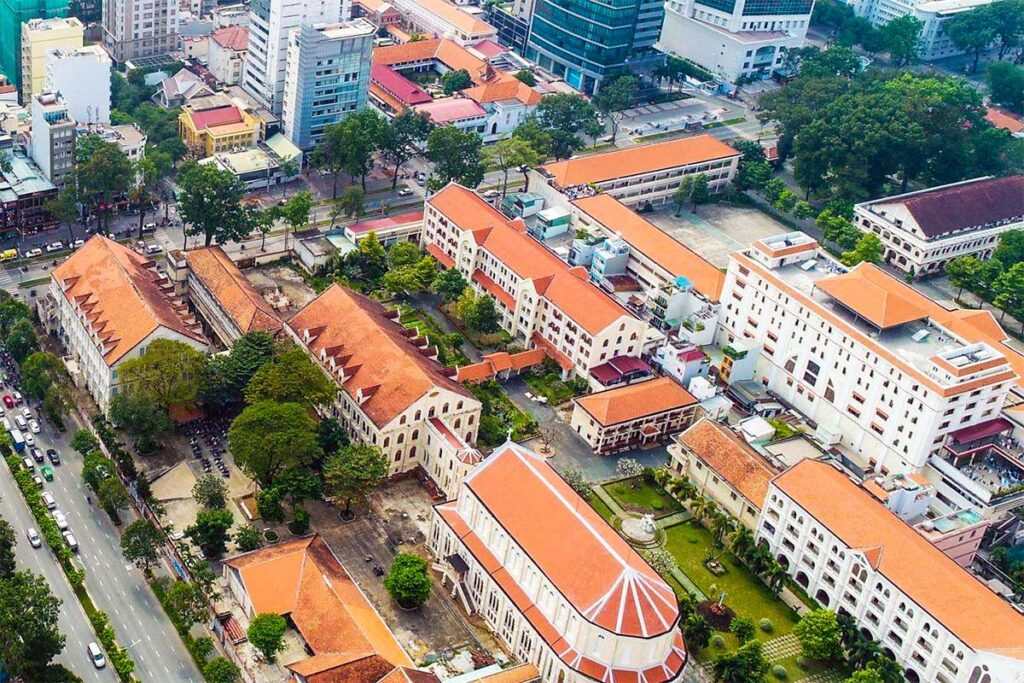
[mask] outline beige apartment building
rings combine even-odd
[[[57,48],[82,48],[84,43],[84,26],[80,20],[74,17],[38,19],[29,20],[21,25],[21,101],[26,104],[30,102],[33,95],[41,93],[44,89],[46,74],[46,58],[50,51]]]

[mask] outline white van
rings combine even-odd
[[[55,509],[52,513],[53,518],[57,524],[59,530],[63,531],[67,531],[69,529],[69,525],[65,516],[61,511]]]
[[[105,667],[105,659],[102,651],[98,645],[94,642],[90,642],[87,647],[87,653],[95,668],[97,669],[101,669]]]

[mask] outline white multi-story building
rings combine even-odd
[[[58,187],[64,186],[65,178],[73,171],[76,134],[76,122],[69,114],[67,102],[56,92],[43,92],[32,97],[31,106],[32,126],[30,151],[32,158],[48,180]]]
[[[153,260],[103,236],[94,236],[52,272],[47,296],[40,302],[40,316],[46,328],[57,333],[65,346],[68,370],[76,384],[88,390],[102,411],[106,411],[119,389],[118,366],[125,361],[142,356],[153,339],[168,339],[183,342],[203,352],[208,351],[208,342],[201,332],[199,322],[188,312],[186,304],[175,296],[172,283],[158,271]]]
[[[803,47],[814,2],[810,0],[668,0],[659,45],[667,52],[693,61],[729,83],[735,83],[738,79],[767,78],[785,61],[787,51]]]
[[[59,93],[67,103],[70,116],[80,124],[110,124],[111,60],[105,50],[98,44],[77,48],[57,48],[49,52],[46,58],[45,91]]]
[[[962,12],[989,4],[994,0],[845,0],[854,10],[856,15],[867,19],[876,27],[881,27],[894,19],[909,15],[921,21],[923,25],[919,38],[919,58],[926,61],[963,54],[944,33],[943,26],[949,19]]]
[[[119,64],[129,60],[152,56],[167,55],[177,48],[179,20],[179,3],[175,0],[103,0],[103,41],[108,53]]]
[[[522,346],[544,348],[561,366],[566,373],[574,372],[585,377],[592,368],[616,356],[639,356],[647,340],[648,326],[591,283],[586,270],[580,267],[572,268],[526,234],[522,220],[510,221],[474,192],[456,184],[450,184],[426,203],[422,240],[429,252],[446,268],[458,268],[477,291],[491,295],[495,300],[502,327]]]
[[[912,683],[1001,683],[1024,679],[1024,617],[977,579],[835,467],[819,460],[803,460],[771,481],[756,533],[799,585],[824,607],[849,615],[904,668],[904,676]]]
[[[344,23],[305,25],[292,31],[289,37],[282,118],[285,135],[301,149],[309,149],[323,137],[326,127],[363,108],[366,104],[370,77],[371,55],[376,28],[367,19],[357,19]]]
[[[497,29],[447,0],[395,0],[391,3],[415,28],[429,36],[449,39],[463,46],[473,45],[485,39],[496,39]]]
[[[21,102],[28,107],[33,95],[43,92],[45,84],[47,54],[54,49],[63,47],[72,48],[81,48],[84,43],[84,25],[77,17],[62,17],[45,19],[37,18],[24,22],[21,26],[21,53],[18,57],[21,65]]]
[[[91,125],[87,126],[80,123],[77,132],[78,138],[88,135],[98,135],[105,141],[118,145],[119,149],[133,162],[137,162],[145,156],[145,147],[149,138],[136,123],[113,125]]]
[[[906,274],[917,276],[941,274],[950,260],[964,256],[974,256],[983,260],[990,259],[1002,232],[1024,229],[1024,175],[997,178],[985,177],[856,204],[854,222],[861,230],[875,232],[885,246],[884,259],[889,265]]]
[[[719,341],[728,354],[730,342],[759,350],[753,376],[817,425],[817,437],[840,451],[850,467],[865,473],[918,471],[943,451],[943,443],[953,432],[997,418],[1011,389],[1015,389],[1024,368],[1024,358],[1005,343],[1007,338],[989,311],[947,310],[873,264],[862,263],[851,270],[837,263],[805,233],[790,233],[760,240],[731,258],[722,295]]]
[[[442,489],[450,493],[482,457],[471,445],[476,442],[482,405],[438,363],[429,339],[397,324],[398,311],[387,311],[380,303],[335,284],[291,317],[285,329],[341,388],[329,413],[345,425],[356,441],[377,446],[391,464],[392,476],[422,466]]]
[[[678,604],[673,589],[578,495],[540,455],[507,441],[462,481],[457,499],[435,507],[429,544],[444,583],[468,611],[479,614],[516,659],[536,665],[545,683],[581,683],[585,681],[640,681],[666,683],[680,680],[688,658],[678,624]]]
[[[549,163],[532,169],[527,189],[543,196],[549,206],[563,204],[602,192],[630,207],[638,207],[669,202],[684,175],[703,173],[708,177],[710,192],[716,193],[724,190],[734,176],[740,155],[735,149],[709,135],[699,135]]]
[[[210,71],[218,81],[230,85],[240,83],[248,47],[248,30],[247,26],[233,25],[217,29],[209,38],[208,55],[208,67]]]
[[[248,51],[240,85],[262,106],[279,116],[283,108],[289,36],[293,29],[297,29],[304,24],[333,24],[347,20],[350,15],[350,0],[326,0],[316,3],[299,0],[259,0],[251,5],[250,12]]]

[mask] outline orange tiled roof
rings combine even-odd
[[[501,372],[512,370],[517,371],[540,364],[547,355],[545,349],[537,348],[511,354],[504,352],[500,352],[484,355],[479,363],[458,367],[456,378],[459,382],[467,381],[476,382],[494,378]]]
[[[453,182],[427,201],[460,228],[472,232],[477,243],[523,279],[532,280],[539,294],[556,306],[591,334],[599,333],[621,317],[630,315],[621,306],[590,283],[586,276],[571,268],[543,246],[525,234],[520,223],[511,222],[475,193]]]
[[[212,246],[185,252],[185,257],[190,269],[209,291],[242,332],[263,331],[274,335],[282,329],[283,324],[274,309],[254,288],[220,246]]]
[[[1014,134],[1018,134],[1024,132],[1024,118],[1000,107],[987,107],[985,118],[994,126],[1008,131]]]
[[[675,276],[683,275],[690,280],[697,291],[715,302],[719,301],[726,274],[608,194],[598,194],[590,197],[574,201],[574,205],[611,230],[619,233],[626,242]]]
[[[311,674],[323,672],[364,660],[363,667],[380,665],[373,656],[386,660],[392,666],[413,666],[411,661],[396,639],[322,538],[318,534],[253,551],[227,560],[225,564],[238,574],[256,614],[269,612],[289,616],[315,656],[291,666],[296,670]]]
[[[993,651],[1017,659],[1024,659],[1024,617],[921,535],[833,466],[816,460],[803,460],[774,479],[774,484],[851,548],[873,551],[878,570],[919,605],[971,648],[978,651]]]
[[[542,95],[513,76],[509,76],[498,81],[476,86],[462,91],[462,95],[481,103],[508,100],[517,100],[526,106],[533,106],[540,102]]]
[[[866,263],[845,273],[821,279],[815,283],[815,287],[830,295],[862,318],[883,329],[928,317],[927,311],[916,303],[914,296],[908,296],[913,291],[911,288],[895,287],[893,279],[876,266]]]
[[[677,601],[672,589],[558,474],[542,456],[512,442],[506,442],[464,480],[465,484],[545,575],[586,620],[616,634],[648,638],[674,630],[679,617]],[[579,563],[579,557],[587,557],[587,563]]]
[[[471,396],[463,386],[446,376],[444,368],[431,356],[424,355],[406,330],[395,322],[378,302],[335,284],[326,290],[297,313],[287,324],[302,341],[307,330],[311,339],[305,345],[322,365],[332,358],[337,369],[345,368],[345,379],[341,383],[342,389],[352,397],[363,396],[361,408],[377,426],[384,426],[433,388],[441,387],[472,400]]]
[[[496,34],[496,29],[489,24],[462,10],[446,0],[415,0],[417,4],[451,24],[463,32],[471,36],[491,34]]]
[[[439,61],[451,70],[465,69],[470,75],[475,85],[481,85],[499,77],[500,73],[495,70],[485,61],[473,55],[467,50],[453,41],[441,38],[437,38],[375,48],[372,53],[372,63],[398,67],[403,64],[431,60]]]
[[[206,344],[200,325],[188,311],[187,306],[173,294],[173,286],[166,278],[157,274],[153,260],[98,234],[90,239],[66,261],[52,271],[52,278],[60,287],[67,299],[88,312],[87,326],[94,331],[93,343],[100,348],[106,363],[112,366],[159,328],[166,328],[195,341]]]
[[[700,162],[727,158],[740,155],[734,148],[707,134],[661,142],[556,162],[539,167],[550,175],[559,186],[568,187],[589,183],[598,183],[612,179],[637,175]]]
[[[762,507],[772,478],[779,473],[768,462],[741,440],[726,426],[704,418],[679,435],[678,440],[758,508]]]
[[[604,391],[575,399],[576,403],[603,426],[608,426],[631,421],[652,415],[697,404],[697,400],[688,391],[667,376],[654,379]]]

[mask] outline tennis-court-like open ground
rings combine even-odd
[[[727,267],[730,254],[768,236],[789,232],[790,228],[755,208],[715,204],[698,206],[696,214],[691,213],[687,206],[677,218],[674,207],[645,214],[646,218],[674,238],[718,267]]]

